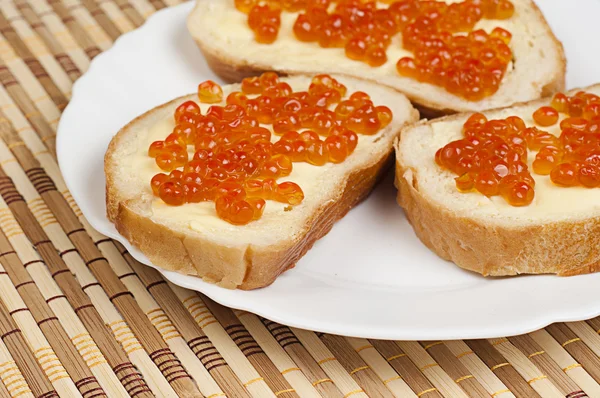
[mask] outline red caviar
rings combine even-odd
[[[218,103],[222,101],[223,96],[223,92],[220,86],[212,81],[208,80],[198,85],[198,95],[200,102],[207,103]],[[197,114],[199,113],[199,106],[198,111],[192,113]]]
[[[499,120],[488,120],[483,114],[475,113],[464,123],[463,132],[465,138],[452,142],[440,149],[436,155],[436,162],[441,166],[457,174],[456,183],[458,189],[463,192],[475,189],[488,197],[500,195],[510,204],[516,206],[522,206],[530,204],[534,197],[534,181],[528,169],[526,158],[528,145],[536,140],[540,134],[535,131],[530,131],[529,142],[524,135],[526,124],[519,118],[515,117]]]
[[[235,0],[237,10],[248,14],[248,23],[258,43],[271,43],[276,40],[281,24],[281,12],[299,12],[292,29],[296,38],[303,42],[313,42],[324,48],[343,48],[348,58],[366,63],[374,68],[388,63],[387,51],[396,35],[401,34],[403,48],[413,53],[412,56],[393,60],[400,75],[443,87],[449,92],[472,101],[480,100],[496,92],[512,58],[512,52],[509,46],[512,36],[507,30],[497,27],[490,32],[474,29],[476,23],[483,19],[508,20],[514,13],[514,5],[508,0],[467,0],[450,4],[440,1],[402,0],[387,0],[381,4],[371,0],[270,0],[265,4],[256,0]]]
[[[269,199],[290,205],[298,205],[304,200],[304,192],[296,183],[277,180],[291,174],[294,162],[304,162],[317,166],[345,161],[354,151],[358,142],[358,134],[373,135],[392,122],[392,111],[384,106],[375,106],[366,92],[355,92],[348,96],[346,87],[328,75],[319,75],[314,77],[307,91],[294,92],[288,84],[280,81],[276,73],[268,72],[260,76],[244,79],[241,85],[242,91],[229,93],[223,105],[213,105],[203,114],[198,103],[187,101],[178,106],[174,112],[175,126],[172,133],[163,141],[156,141],[149,145],[148,155],[154,158],[158,167],[169,174],[157,173],[150,182],[153,193],[167,204],[175,206],[213,200],[218,217],[232,224],[243,225],[260,218]],[[204,103],[223,103],[223,91],[216,83],[209,81],[199,84],[198,97]],[[271,124],[274,132],[260,125]],[[272,141],[273,133],[280,137]]]
[[[570,97],[561,93],[555,95],[551,103],[551,108],[557,113],[557,117],[553,124],[557,122],[559,113],[565,114],[566,118],[560,122],[561,133],[554,144],[543,147],[537,155],[533,165],[535,173],[544,174],[549,174],[552,181],[556,184],[562,186],[582,186],[590,188],[600,186],[600,126],[600,97],[594,94],[581,91]],[[548,107],[542,107],[534,112],[534,119],[535,114]]]
[[[533,113],[533,118],[536,123],[541,126],[545,127],[553,125],[558,121],[559,116],[557,110],[549,106],[542,106]]]
[[[437,151],[435,158],[437,164],[459,176],[455,178],[457,189],[462,192],[476,190],[487,196],[501,195],[512,206],[525,206],[533,201],[535,183],[527,165],[528,151],[537,151],[532,164],[533,172],[540,175],[549,175],[551,180],[555,185],[565,187],[581,186],[589,188],[600,187],[600,97],[590,93],[579,92],[572,96],[559,93],[554,96],[549,106],[542,106],[533,112],[532,119],[540,126],[552,126],[558,122],[560,112],[566,116],[560,123],[560,134],[557,136],[534,127],[527,127],[522,119],[514,116],[499,120],[488,120],[483,114],[477,113],[470,116],[463,126],[464,138],[450,143]]]

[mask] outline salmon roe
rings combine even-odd
[[[467,0],[450,4],[440,1],[408,0],[387,0],[380,2],[364,0],[234,0],[237,10],[248,14],[248,23],[258,43],[271,43],[275,41],[281,26],[281,11],[298,13],[292,31],[299,41],[316,43],[324,48],[343,48],[348,58],[376,67],[386,64],[388,60],[387,51],[390,46],[400,46],[413,53],[413,57],[404,57],[398,60],[393,60],[400,75],[443,87],[449,92],[471,101],[478,101],[496,92],[512,58],[512,52],[509,46],[512,34],[499,26],[488,32],[480,29],[474,30],[476,23],[483,19],[503,20],[513,17],[514,5],[508,0]],[[393,41],[397,35],[401,35],[401,40]]]
[[[436,152],[435,159],[438,165],[458,175],[455,179],[457,189],[462,192],[466,192],[475,190],[489,197],[500,195],[512,206],[527,206],[533,201],[535,183],[528,166],[528,152],[536,152],[531,167],[535,174],[548,175],[555,185],[565,187],[581,186],[591,188],[600,187],[600,97],[590,93],[578,92],[573,97],[560,93],[554,96],[549,106],[542,106],[531,115],[537,125],[544,126],[556,125],[561,112],[565,117],[560,123],[560,134],[554,135],[535,127],[528,127],[520,117],[513,116],[498,120],[488,120],[485,115],[478,113],[472,115],[463,125],[464,138],[451,142]]]
[[[391,110],[384,106],[375,106],[368,95],[362,92],[347,93],[346,87],[328,75],[319,75],[313,78],[308,90],[295,92],[287,83],[281,82],[275,73],[268,72],[258,77],[247,78],[242,81],[241,90],[228,93],[224,105],[213,105],[203,114],[199,105],[193,101],[184,101],[174,111],[175,127],[165,140],[151,143],[147,153],[164,173],[155,174],[149,183],[153,193],[169,205],[176,206],[213,200],[218,217],[232,224],[242,225],[261,218],[268,199],[294,206],[300,204],[305,196],[300,186],[292,182],[278,180],[291,174],[294,162],[304,162],[316,166],[344,162],[354,151],[358,143],[358,134],[369,135],[375,134],[391,122],[393,116]],[[198,97],[201,103],[216,103],[218,98],[223,98],[223,89],[211,81],[199,84]],[[271,125],[271,131],[263,125]]]
[[[549,174],[551,179],[556,185],[568,187],[573,186],[581,186],[592,188],[600,186],[600,97],[594,94],[581,91],[570,97],[561,93],[554,95],[551,105],[554,110],[565,115],[559,126],[561,131],[556,144],[542,148],[538,153],[533,164],[534,171],[539,174]],[[553,125],[559,121],[555,120]]]

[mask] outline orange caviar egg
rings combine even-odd
[[[258,77],[249,77],[243,79],[241,84],[242,92],[246,94],[260,94],[262,91],[262,87],[260,81]]]
[[[383,65],[387,62],[387,57],[386,53],[384,49],[378,45],[374,45],[369,48],[366,52],[365,56],[367,63],[371,66],[375,67]]]
[[[169,176],[163,173],[157,173],[151,180],[151,188],[154,194],[158,195],[160,186],[169,179]]]
[[[548,106],[542,106],[536,110],[533,114],[533,118],[536,123],[541,126],[545,127],[553,125],[558,122],[558,111],[552,107]]]
[[[277,190],[275,200],[293,205],[296,205],[302,202],[304,198],[304,194],[301,189],[298,185],[292,182],[284,182],[277,185]]]
[[[526,206],[532,203],[535,195],[534,189],[530,185],[525,182],[521,181],[517,181],[507,186],[503,189],[502,195],[507,202],[513,206]]]
[[[325,141],[326,151],[329,156],[329,160],[333,163],[341,163],[347,158],[348,154],[348,146],[346,141],[340,136],[329,136]]]
[[[464,124],[464,129],[468,128],[473,127],[477,128],[482,127],[486,124],[488,120],[486,116],[480,113],[474,113],[468,118]]]
[[[381,127],[381,122],[374,106],[370,104],[366,104],[355,110],[351,113],[345,121],[345,126],[349,129],[362,134],[371,135],[376,133]]]
[[[349,40],[345,47],[345,53],[348,58],[361,61],[364,60],[367,54],[367,42],[361,37],[356,37]]]
[[[300,14],[295,22],[293,27],[293,31],[297,39],[301,41],[307,42],[311,42],[319,40],[319,35],[316,29],[317,25],[305,14]]]
[[[193,101],[185,101],[185,102],[178,106],[174,114],[175,121],[178,122],[183,115],[184,113],[191,114],[200,114],[200,107]]]
[[[399,73],[401,75],[412,78],[416,78],[419,77],[419,72],[417,71],[417,67],[415,62],[413,58],[407,57],[399,59],[396,66]]]
[[[216,211],[218,216],[228,222],[234,225],[245,225],[254,219],[255,208],[246,201],[244,200],[237,200],[230,196],[221,196],[216,199],[215,204]]]
[[[498,19],[507,19],[511,17],[514,13],[514,6],[510,1],[504,0],[500,0],[497,5],[495,18]]]
[[[323,141],[317,140],[319,141],[312,141],[307,143],[306,152],[306,162],[316,166],[321,166],[328,162],[329,156],[326,146]]]
[[[553,168],[557,166],[562,159],[564,153],[560,148],[553,146],[545,146],[537,153],[532,165],[534,172],[541,175],[546,175],[550,174]]]
[[[178,167],[183,166],[187,160],[188,155],[185,149],[177,145],[166,145],[160,153],[155,157],[155,161],[158,167],[166,171],[171,171]]]
[[[228,95],[226,99],[226,103],[229,105],[236,105],[245,106],[248,100],[247,96],[240,92],[233,92]]]
[[[229,93],[224,101],[222,88],[213,82],[204,82],[199,87],[200,101],[214,103],[203,115],[197,103],[188,100],[177,107],[174,114],[175,126],[172,131],[164,140],[150,143],[147,156],[154,158],[158,168],[170,174],[158,173],[149,181],[153,194],[171,206],[208,201],[214,202],[216,215],[231,224],[242,225],[260,219],[269,199],[295,206],[305,200],[301,186],[287,181],[277,182],[292,173],[294,162],[306,162],[315,166],[344,162],[358,146],[358,134],[374,134],[392,122],[392,112],[387,106],[375,106],[368,95],[362,92],[348,93],[344,85],[327,74],[313,77],[307,91],[295,92],[289,84],[280,81],[276,73],[268,72],[260,76],[243,79],[240,91]],[[285,7],[296,7],[296,3],[288,3]],[[274,135],[265,125],[271,125]]]
[[[384,106],[377,106],[375,109],[382,128],[383,128],[389,124],[392,120],[393,116],[392,112],[388,107]]]
[[[592,119],[600,116],[600,102],[593,102],[588,104],[583,108],[582,117],[585,119],[590,120]]]
[[[456,186],[458,190],[462,192],[466,192],[471,191],[474,187],[476,174],[472,172],[466,172],[460,176],[455,178]]]
[[[575,165],[568,163],[562,163],[554,168],[551,172],[550,177],[553,182],[558,185],[567,187],[574,186],[578,185],[578,171]]]
[[[264,199],[260,198],[247,198],[246,201],[252,208],[253,210],[253,216],[252,220],[258,220],[262,215],[263,214],[266,203]]]
[[[565,94],[561,93],[556,93],[558,94],[555,94],[551,102],[551,106],[559,112],[564,113],[568,112],[568,98]]]
[[[262,88],[264,89],[269,87],[274,86],[278,83],[278,76],[276,73],[272,72],[265,72],[259,77],[259,81]]]
[[[255,30],[255,38],[258,43],[267,44],[273,43],[276,39],[278,34],[279,29],[278,26],[268,23],[261,23]]]
[[[212,104],[221,102],[223,98],[223,92],[220,86],[211,80],[208,80],[199,84],[198,89],[198,97],[200,102]]]
[[[280,24],[281,9],[272,8],[267,4],[262,5],[256,5],[251,8],[248,15],[248,24],[250,28],[254,31],[262,24],[266,23],[277,27],[278,28]]]
[[[578,173],[578,177],[579,183],[585,187],[590,188],[594,188],[600,186],[600,168],[598,165],[590,163],[586,163],[579,168]]]
[[[148,150],[148,155],[153,158],[156,158],[162,151],[165,145],[165,141],[154,141],[150,146]]]
[[[486,196],[493,196],[498,195],[499,191],[499,180],[497,175],[493,171],[489,170],[484,170],[479,173],[475,179],[475,184],[474,182],[475,189],[481,193]]]
[[[508,31],[502,28],[498,27],[495,27],[490,34],[490,37],[494,38],[498,38],[504,42],[505,44],[509,44],[512,38],[512,34]]]
[[[159,186],[158,190],[158,194],[161,199],[166,203],[173,206],[182,205],[185,201],[185,195],[182,186],[177,182],[170,181],[166,181]]]
[[[569,117],[560,122],[560,126],[561,130],[571,129],[579,131],[584,131],[588,125],[588,121],[586,119],[579,117]]]
[[[234,2],[235,8],[244,13],[249,13],[250,11],[256,3],[256,0],[235,0]]]
[[[582,115],[584,106],[586,102],[584,98],[576,96],[572,96],[574,97],[569,97],[568,102],[568,113],[573,117],[579,117]]]

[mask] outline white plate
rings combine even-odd
[[[600,315],[600,274],[563,278],[548,276],[533,276],[498,279],[487,279],[465,271],[440,259],[426,248],[415,236],[402,211],[395,203],[395,190],[388,178],[367,201],[353,210],[291,270],[285,273],[270,287],[254,291],[231,291],[208,284],[197,278],[160,270],[166,277],[177,285],[200,291],[224,305],[250,311],[283,324],[336,334],[385,339],[419,339],[423,340],[496,337],[523,333],[543,327],[552,322],[580,320]],[[57,146],[60,166],[69,189],[90,223],[100,232],[123,243],[139,261],[148,264],[148,260],[117,233],[114,227],[105,217],[103,155],[112,136],[125,124],[146,110],[193,90],[199,82],[210,78],[217,80],[186,31],[185,20],[193,5],[189,3],[155,13],[141,28],[118,39],[114,46],[93,61],[89,70],[75,85],[72,99],[60,121]],[[600,2],[593,0],[579,0],[576,8],[562,0],[544,0],[539,3],[560,39],[564,41],[569,61],[568,83],[571,88],[600,81],[600,41],[586,39],[600,36],[600,26],[594,16],[600,15]]]

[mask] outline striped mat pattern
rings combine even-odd
[[[524,336],[485,340],[417,342],[368,340],[316,333],[287,327],[245,312],[224,308],[203,295],[169,284],[157,272],[136,262],[120,245],[91,229],[67,190],[56,163],[55,137],[58,120],[70,97],[72,84],[88,68],[90,60],[111,46],[120,35],[139,26],[152,12],[177,4],[180,0],[0,0],[0,398],[103,397],[416,397],[438,398],[445,397],[600,397],[600,318],[579,322],[555,324]]]

